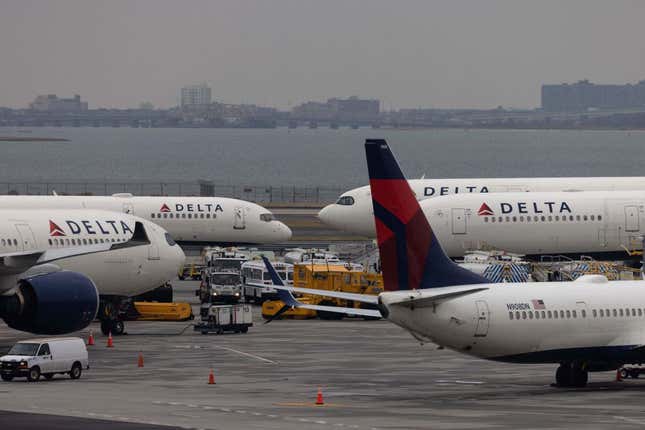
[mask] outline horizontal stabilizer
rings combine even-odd
[[[483,291],[489,289],[486,287],[473,287],[461,289],[456,289],[449,287],[447,288],[409,291],[408,294],[401,294],[383,293],[383,301],[392,306],[401,306],[411,308],[417,308],[430,307],[439,302]],[[436,291],[438,290],[445,290],[443,291]]]
[[[378,304],[378,296],[362,294],[341,292],[339,291],[325,290],[313,289],[280,285],[273,284],[269,285],[261,283],[248,282],[247,285],[260,288],[271,288],[279,290],[291,292],[329,297],[374,304]]]

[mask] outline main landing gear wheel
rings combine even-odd
[[[116,336],[124,334],[125,328],[124,323],[119,316],[119,308],[120,310],[123,298],[113,296],[105,296],[101,298],[99,313],[99,317],[101,324],[101,332],[106,336],[110,334]]]
[[[562,363],[556,371],[556,385],[559,387],[585,387],[588,381],[588,373],[584,364],[585,363]]]

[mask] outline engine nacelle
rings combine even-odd
[[[0,296],[0,315],[11,328],[36,334],[53,335],[65,334],[80,330],[88,326],[96,316],[99,304],[99,293],[92,280],[80,273],[68,271],[61,271],[20,279],[16,294],[9,296]]]

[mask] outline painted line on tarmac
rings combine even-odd
[[[613,416],[613,418],[627,422],[632,424],[645,425],[645,421],[626,417],[622,416]]]
[[[278,362],[259,356],[254,354],[248,353],[231,348],[222,346],[213,345],[212,347],[214,348],[223,349],[240,355],[245,356],[261,361],[272,364],[278,364]]]

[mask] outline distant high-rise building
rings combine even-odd
[[[292,112],[297,118],[315,121],[326,121],[359,122],[374,121],[378,119],[380,108],[380,101],[375,99],[361,99],[355,96],[346,99],[334,98],[328,99],[326,103],[314,102],[312,101],[304,103],[293,108]]]
[[[586,80],[582,80],[572,84],[543,85],[541,91],[541,105],[544,110],[556,112],[577,111],[583,111],[595,108],[599,109],[616,108],[620,109],[627,108],[645,108],[645,80],[641,81],[636,84],[617,85],[613,84],[595,84]]]
[[[30,109],[45,112],[77,112],[86,111],[88,108],[88,103],[81,101],[80,95],[76,95],[72,98],[59,98],[54,94],[47,95],[38,95],[30,105]]]
[[[206,83],[202,83],[202,84],[185,86],[181,90],[181,107],[199,106],[203,106],[207,105],[211,103],[211,89]]]

